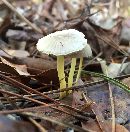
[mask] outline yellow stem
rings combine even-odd
[[[73,78],[76,64],[76,58],[72,58],[71,66],[68,79],[68,87],[72,87],[73,83]],[[68,91],[70,93],[72,92],[70,91],[72,90]]]
[[[79,67],[76,80],[76,85],[78,81],[79,80],[82,68],[83,58],[84,57],[80,57],[80,60]]]
[[[64,71],[64,56],[57,56],[57,70],[60,84],[60,89],[66,88],[65,74]],[[62,98],[66,96],[66,92],[60,92],[60,98]]]

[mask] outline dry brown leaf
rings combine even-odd
[[[74,91],[73,94],[73,98],[72,105],[73,107],[77,107],[83,105],[84,103],[84,101],[82,101],[83,96],[82,98],[82,92],[80,91]]]
[[[102,131],[96,121],[92,120],[87,121],[89,122],[83,123],[82,122],[82,127],[85,128],[98,132],[102,132]],[[111,126],[112,126],[111,122],[105,121],[106,122],[102,122],[102,126],[107,128],[108,131],[106,132],[111,132],[112,131]],[[117,124],[116,125],[116,132],[128,132],[128,131],[124,126]]]
[[[17,131],[24,132],[30,132],[28,131],[33,132],[37,132],[38,131],[36,127],[30,123],[29,122],[21,121],[15,121],[8,118],[4,116],[0,116],[0,131],[3,132],[19,132]]]
[[[31,71],[31,69],[34,70],[32,69],[36,70],[35,69],[40,70],[44,71],[42,70],[47,70],[56,68],[56,62],[54,61],[47,60],[39,58],[32,58],[26,57],[28,58],[23,58],[19,59],[21,58],[17,58],[16,57],[15,62],[19,63],[17,64],[27,65],[28,69],[29,67]]]
[[[34,76],[34,78],[38,80],[39,82],[43,83],[50,84],[51,81],[52,83],[58,85],[59,81],[57,71],[56,69],[51,69],[49,70],[44,71],[42,72],[41,70],[40,74]]]
[[[0,71],[3,73],[15,75],[18,75],[18,72],[13,68],[1,62],[0,63]]]
[[[1,60],[4,64],[8,65],[16,70],[20,75],[24,75],[29,76],[30,75],[27,71],[27,69],[26,65],[19,65],[11,63],[5,59],[1,57],[0,58]]]
[[[10,55],[14,57],[24,58],[29,56],[29,53],[27,51],[21,50],[6,50],[6,52]]]

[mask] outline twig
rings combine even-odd
[[[98,55],[91,60],[86,64],[83,66],[84,68],[90,64],[93,64],[91,63],[103,54],[103,52],[100,52]]]
[[[14,93],[8,91],[2,90],[2,87],[0,87],[0,93],[6,94],[11,96],[15,96],[21,98],[34,102],[42,105],[49,105],[45,103],[31,98],[27,97],[25,97],[21,95]]]
[[[100,122],[101,118],[99,121],[99,117],[98,119],[99,115],[96,115],[95,111],[95,110],[92,109],[92,111],[96,116],[96,119],[98,124],[101,131],[103,132],[103,128]],[[82,96],[83,98],[85,103],[88,103],[86,96],[83,91]],[[95,104],[94,101],[93,104]]]
[[[115,109],[113,96],[112,91],[110,84],[111,83],[108,83],[109,89],[109,93],[111,105],[111,109],[112,117],[112,132],[115,132],[116,128],[116,127],[115,124],[116,126],[115,121]]]
[[[0,115],[3,114],[15,114],[13,113],[17,114],[15,113],[28,112],[35,112],[39,111],[40,108],[43,112],[44,107],[45,108],[50,107],[56,105],[54,104],[48,104],[48,106],[43,105],[45,106],[42,105],[42,106],[33,107],[21,109],[7,110],[0,111]]]
[[[13,84],[15,86],[19,87],[19,89],[28,91],[39,95],[42,97],[43,97],[55,103],[59,104],[59,102],[58,102],[53,99],[51,99],[51,98],[36,90],[31,88],[32,87],[29,87],[17,81],[2,74],[0,74],[0,77],[4,79],[5,81],[6,79],[6,82]]]
[[[70,124],[69,124],[65,122],[64,123],[60,121],[60,122],[57,120],[53,120],[55,119],[49,118],[47,117],[42,114],[28,113],[27,112],[22,114],[25,114],[23,115],[35,117],[45,120],[46,120],[55,124],[65,127],[72,128],[77,131],[80,132],[96,132],[88,129],[85,129],[81,127]]]
[[[108,83],[109,92],[110,100],[111,107],[112,121],[112,132],[115,132],[116,128],[115,130],[116,127],[115,120],[115,109],[113,96],[112,91],[112,89],[109,82]],[[102,69],[103,73],[108,77],[109,77],[106,63],[105,61],[100,61],[100,62]]]
[[[31,27],[32,27],[33,30],[37,31],[37,32],[42,34],[42,33],[41,29],[37,27],[37,26],[33,24],[22,15],[15,10],[15,6],[14,8],[7,0],[2,0],[3,3],[15,13],[16,13],[17,16],[24,21]]]
[[[48,106],[49,105],[45,103],[38,100],[27,97],[25,97],[21,95],[7,91],[3,90],[1,90],[3,88],[0,88],[0,92],[0,93],[7,94],[7,95],[14,96],[28,100],[39,104],[42,105]],[[52,106],[50,105],[51,108],[64,113],[68,115],[72,116],[80,120],[85,120],[86,121],[89,119],[87,117],[80,115],[76,115],[70,112],[69,114],[69,112],[62,109],[63,108],[59,108],[56,106]],[[57,105],[60,104],[59,102]]]
[[[79,109],[73,107],[65,104],[63,104],[59,105],[69,109],[74,111],[78,113],[87,117],[95,118],[95,115],[93,114],[82,111]]]
[[[112,3],[111,2],[105,3],[100,3],[102,2],[94,3],[93,1],[92,5],[95,6],[108,6]]]
[[[91,86],[99,84],[102,84],[106,83],[107,80],[98,80],[100,81],[96,81],[84,84],[84,85],[75,86],[65,89],[67,88],[63,88],[61,91],[60,89],[46,92],[44,92],[45,95],[57,93],[66,91],[71,90],[85,89],[86,89]],[[126,75],[118,76],[112,79],[121,79],[130,77],[130,74],[128,74]],[[87,72],[87,74],[88,74],[88,73]],[[30,95],[29,94],[29,96],[30,96]],[[35,95],[34,94],[34,96],[35,96]]]
[[[46,107],[51,107],[60,106],[68,109],[81,115],[84,116],[92,118],[95,118],[95,115],[87,112],[85,112],[81,110],[65,104],[59,104],[61,105],[57,104],[59,105],[53,104],[49,104],[45,106],[42,106],[35,107],[20,109],[12,110],[8,110],[0,111],[0,114],[8,114],[22,112],[30,112],[28,111],[33,112],[34,110],[34,112],[38,110],[38,109],[42,109]],[[13,99],[13,101],[16,97],[11,98],[13,97],[9,98],[9,99]],[[82,118],[83,119],[82,117],[78,116],[78,118]],[[85,121],[87,119],[86,117]]]
[[[32,123],[42,132],[47,132],[44,127],[40,125],[40,124],[30,117],[28,118],[31,122]]]
[[[117,45],[113,40],[109,38],[105,38],[105,39],[97,34],[96,35],[99,39],[103,41],[107,44],[114,48],[116,50],[123,54],[123,55],[128,56],[129,56],[127,52],[126,52]],[[109,43],[109,41],[104,40],[107,39],[108,39],[112,41],[113,43],[114,44]]]

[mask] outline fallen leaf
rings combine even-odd
[[[85,128],[98,132],[102,132],[102,131],[96,121],[92,120],[87,121],[89,122],[83,123],[82,122],[82,127]],[[112,126],[111,122],[105,121],[106,122],[102,122],[102,126],[107,128],[107,131],[104,132],[111,132],[112,130],[111,126]],[[117,124],[116,125],[116,131],[114,132],[129,132],[124,126]]]
[[[36,127],[31,124],[31,123],[23,121],[18,121],[12,120],[8,118],[5,116],[0,116],[0,131],[3,132],[19,132],[17,131],[24,132],[30,132],[28,131],[33,132],[37,132],[38,131]]]
[[[23,58],[28,57],[30,55],[29,52],[22,50],[5,50],[8,54],[14,57]]]
[[[13,68],[21,75],[29,76],[30,75],[27,71],[27,69],[26,65],[19,65],[11,63],[5,59],[1,57],[0,57],[2,62],[7,65]]]
[[[0,63],[0,69],[1,73],[10,74],[14,75],[18,75],[18,72],[13,68],[1,62]]]
[[[108,67],[108,71],[109,77],[113,77],[112,78],[119,76],[118,75],[123,72],[126,67],[127,67],[128,63],[121,64],[117,63],[111,63]]]
[[[41,72],[42,71],[56,68],[56,62],[51,60],[47,60],[39,58],[31,58],[28,57],[24,58],[15,58],[15,62],[22,65],[27,65],[27,66],[31,71],[40,70],[40,74]]]
[[[87,87],[87,93],[90,98],[95,102],[96,102],[97,105],[96,107],[92,108],[95,110],[97,110],[97,106],[99,107],[98,108],[100,112],[106,120],[111,118],[111,108],[109,100],[110,100],[109,95],[108,87],[106,83],[101,83],[103,84],[98,84],[91,86]],[[125,123],[129,120],[130,114],[130,110],[129,112],[130,106],[129,107],[130,101],[130,97],[129,93],[128,93],[122,89],[114,85],[111,85],[111,86],[113,93],[114,100],[115,104],[116,122],[121,124]],[[95,115],[99,115],[99,113],[95,111],[97,114]]]
[[[48,70],[45,71],[41,72],[39,72],[41,73],[34,76],[32,77],[38,80],[39,82],[43,83],[50,84],[51,81],[52,83],[58,85],[59,84],[59,80],[58,76],[57,71],[56,69],[52,69]]]

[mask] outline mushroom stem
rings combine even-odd
[[[80,60],[79,67],[76,79],[76,85],[78,81],[79,80],[82,68],[83,58],[84,57],[80,57]]]
[[[68,87],[72,87],[73,83],[73,78],[76,64],[76,58],[72,58],[71,66],[68,79]],[[68,91],[68,93],[71,93],[71,91]]]
[[[65,74],[64,71],[64,56],[57,56],[57,70],[60,84],[60,90],[64,88],[66,88]],[[66,92],[60,92],[60,98],[62,98],[66,96]]]

